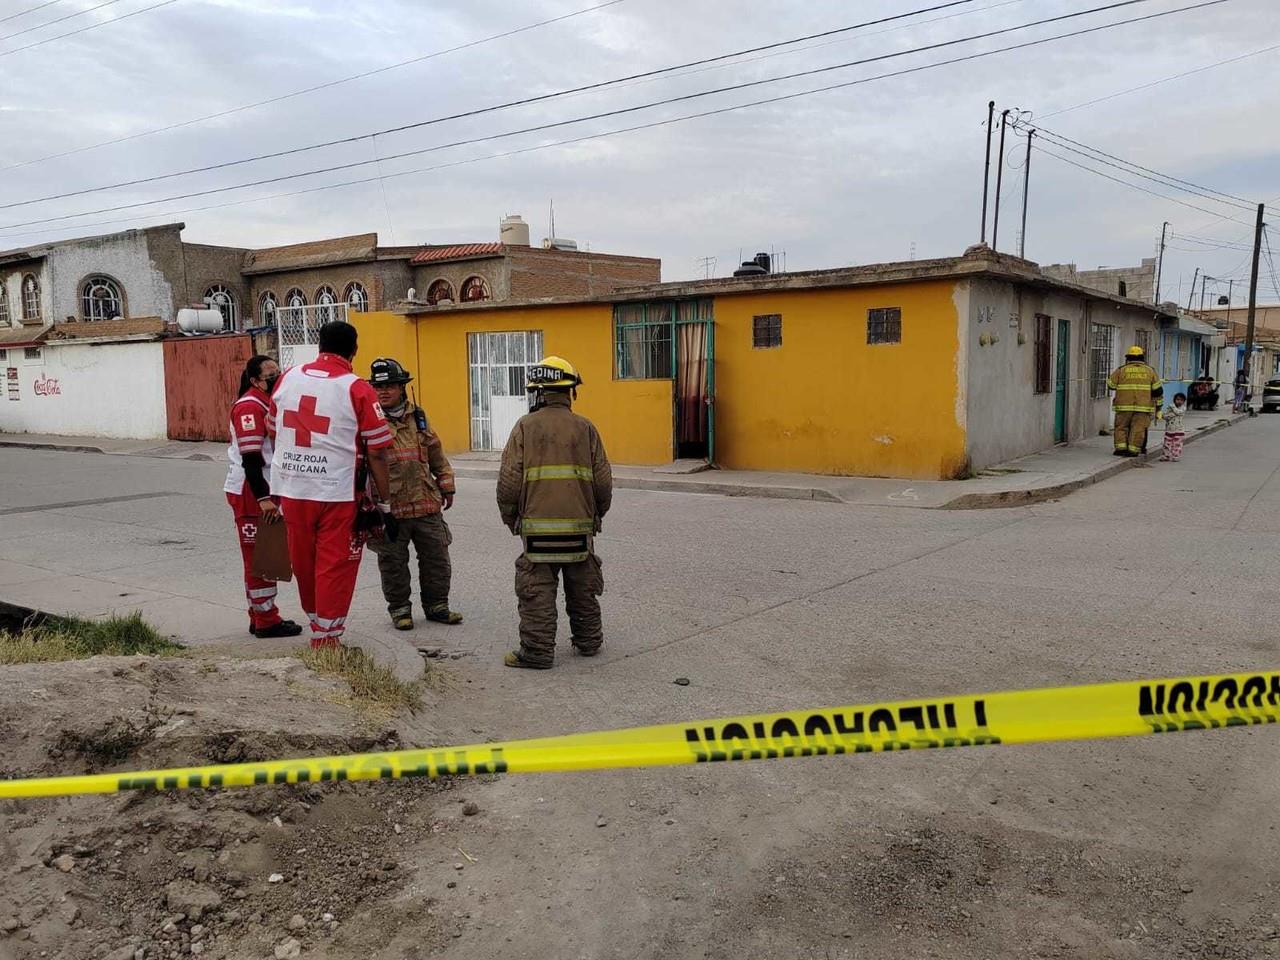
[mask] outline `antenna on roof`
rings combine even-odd
[[[554,199],[552,198],[549,204],[549,225],[548,236],[553,239],[557,236],[555,231],[554,216]]]

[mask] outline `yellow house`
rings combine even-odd
[[[633,287],[591,299],[398,306],[396,312],[356,314],[361,337],[358,373],[377,356],[396,356],[413,371],[417,396],[450,452],[500,450],[513,424],[526,411],[525,367],[545,354],[564,356],[577,366],[584,380],[575,408],[595,422],[615,463],[653,465],[698,458],[724,468],[931,479],[950,477],[1106,429],[1109,404],[1104,379],[1132,342],[1154,343],[1161,313],[1154,307],[1047,277],[1035,264],[977,247],[958,258]]]

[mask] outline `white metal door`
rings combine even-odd
[[[502,450],[515,423],[528,412],[528,396],[526,391],[527,367],[542,358],[542,331],[516,331],[508,332],[468,334],[470,384],[471,448],[478,451]]]

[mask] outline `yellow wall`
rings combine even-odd
[[[716,462],[723,467],[926,479],[955,476],[965,468],[965,430],[956,419],[958,322],[952,281],[926,281],[916,283],[831,290],[785,290],[716,297],[714,304],[716,328]],[[902,311],[902,341],[898,344],[866,344],[867,308],[900,306]],[[768,349],[752,347],[752,316],[771,313],[782,314],[782,347]]]
[[[367,376],[369,362],[377,356],[396,356],[413,372],[416,395],[449,453],[465,452],[470,448],[469,375],[467,333],[542,330],[545,353],[562,356],[575,364],[584,381],[574,408],[596,424],[611,460],[629,464],[661,464],[670,462],[672,447],[672,386],[669,380],[615,382],[612,378],[612,307],[608,303],[566,306],[476,310],[464,308],[425,315],[412,322],[390,312],[358,315],[360,342],[355,371]]]
[[[358,349],[353,365],[354,372],[360,376],[367,378],[370,372],[370,365],[373,360],[382,357],[392,358],[399,361],[417,377],[417,349],[414,322],[407,318],[387,311],[362,313],[348,311],[348,318],[358,329]]]

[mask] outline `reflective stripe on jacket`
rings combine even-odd
[[[1163,387],[1162,382],[1154,369],[1144,362],[1128,362],[1112,372],[1107,381],[1107,389],[1115,391],[1113,409],[1117,412],[1155,413],[1163,397]]]
[[[517,421],[504,450],[497,487],[497,502],[504,522],[523,537],[526,558],[531,562],[572,563],[584,561],[591,554],[593,536],[611,505],[612,487],[611,468],[598,432],[590,421],[572,412],[568,395],[552,393],[545,395],[543,406]]]
[[[392,434],[392,445],[387,449],[392,513],[399,519],[416,518],[440,513],[443,508],[443,497],[455,494],[455,478],[451,465],[444,453],[441,441],[428,424],[426,430],[418,429],[413,409],[409,408],[401,419],[387,418]]]

